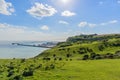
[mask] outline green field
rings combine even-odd
[[[110,60],[111,59],[99,60],[92,60],[80,61],[82,60],[78,61],[77,60],[71,61],[55,61],[57,62],[50,61],[42,63],[44,62],[43,61],[38,59],[37,60],[29,59],[31,60],[27,60],[23,63],[19,63],[22,61],[18,60],[0,60],[0,64],[2,68],[0,68],[0,80],[16,80],[18,79],[13,79],[16,75],[20,75],[20,78],[22,78],[17,80],[120,80],[120,59],[116,59]],[[24,68],[26,68],[30,66],[31,65],[33,65],[33,68],[37,67],[40,64],[42,64],[44,65],[40,68],[34,70],[33,76],[23,77],[22,75],[23,70],[24,72]],[[6,64],[9,65],[9,62],[13,62],[15,68],[13,69],[14,73],[11,77],[7,77],[8,73],[7,68],[5,66]],[[49,63],[55,64],[55,68],[54,69],[46,70],[45,71],[45,66],[51,64]],[[19,70],[19,71],[16,70],[20,69]],[[33,62],[35,61],[36,63]],[[3,66],[5,67],[2,67]]]

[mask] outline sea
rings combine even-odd
[[[41,44],[46,42],[44,41],[0,41],[0,59],[6,59],[21,58],[31,58],[36,56],[42,52],[48,49],[48,48],[34,47],[26,46],[12,45],[12,43],[16,43],[29,44]]]

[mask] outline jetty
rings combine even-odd
[[[34,44],[28,44],[16,43],[12,43],[12,45],[25,46],[31,47],[35,47],[48,48],[52,48],[57,44],[48,44],[50,43],[44,44],[46,43],[42,44],[36,44],[38,45]]]

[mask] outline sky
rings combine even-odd
[[[67,39],[68,37],[83,34],[105,34],[120,33],[120,0],[0,0],[0,41],[6,41],[4,40],[11,41],[23,40],[38,41],[63,41]]]

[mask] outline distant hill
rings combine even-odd
[[[70,37],[67,39],[67,42],[82,42],[89,41],[87,42],[93,41],[91,42],[96,41],[107,40],[116,38],[120,38],[120,34],[109,34],[99,35],[95,34],[85,35],[83,34],[81,35]]]
[[[54,57],[61,58],[59,57],[66,59],[64,58],[80,59],[85,59],[83,58],[91,59],[95,59],[110,58],[119,58],[120,52],[120,34],[112,34],[96,35],[98,34],[84,35],[85,34],[81,35],[70,37],[65,41],[67,42],[61,42],[57,44],[58,45],[53,48],[48,50],[47,50],[37,56],[38,57]]]

